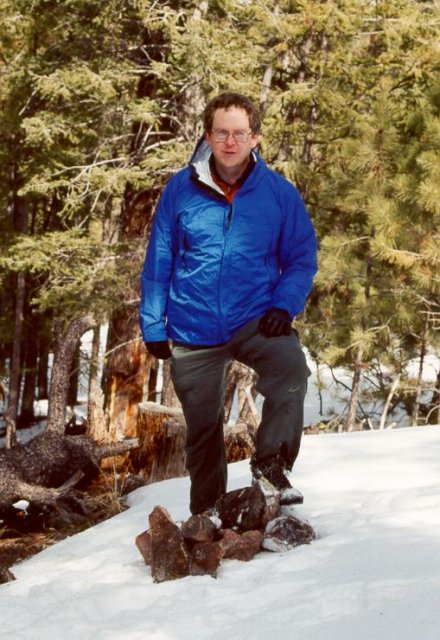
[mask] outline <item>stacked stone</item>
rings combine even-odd
[[[222,559],[251,560],[259,551],[287,551],[301,544],[307,544],[316,538],[315,532],[309,523],[294,516],[283,513],[284,507],[280,507],[278,495],[264,495],[258,485],[226,493],[216,504],[216,516],[205,514],[194,515],[180,525],[174,522],[165,508],[157,505],[149,516],[149,529],[137,536],[136,544],[146,564],[150,566],[154,583],[181,578],[190,575],[209,575],[216,577]]]

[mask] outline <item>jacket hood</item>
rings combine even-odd
[[[222,193],[220,188],[215,183],[212,178],[209,165],[209,161],[212,151],[204,135],[203,135],[197,143],[189,163],[195,172],[199,180],[206,184],[210,187]]]

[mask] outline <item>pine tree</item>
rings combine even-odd
[[[260,103],[264,121],[261,151],[265,159],[299,187],[316,226],[320,242],[320,274],[304,317],[296,321],[308,346],[321,362],[346,365],[353,369],[353,391],[347,428],[353,428],[363,374],[381,360],[402,378],[399,395],[417,422],[425,410],[419,382],[404,379],[407,360],[438,344],[438,86],[438,4],[426,1],[280,0],[126,1],[1,0],[0,149],[0,270],[2,314],[0,321],[0,367],[13,355],[16,403],[22,372],[28,368],[26,407],[33,405],[29,392],[36,367],[41,377],[55,324],[91,309],[102,323],[111,319],[106,379],[109,406],[131,376],[136,378],[136,392],[124,407],[133,407],[146,385],[145,355],[137,326],[138,279],[154,208],[166,178],[186,163],[201,131],[201,115],[207,99],[225,88],[241,91]],[[393,380],[378,379],[385,398]]]
[[[10,405],[13,422],[17,412],[19,382],[17,372],[22,366],[25,333],[41,345],[48,340],[34,331],[39,328],[43,331],[48,327],[43,317],[56,317],[64,321],[92,305],[97,315],[105,313],[115,298],[121,279],[112,266],[116,247],[111,246],[114,204],[120,197],[130,169],[127,162],[127,125],[134,112],[154,121],[151,107],[133,99],[137,79],[135,61],[130,59],[130,40],[138,42],[142,24],[136,17],[134,5],[120,2],[27,2],[3,2],[5,19],[0,32],[3,55],[2,61],[1,138],[0,172],[2,176],[0,225],[2,232],[1,278],[5,312],[0,329],[12,361]]]
[[[316,320],[312,342],[321,337],[320,359],[335,364],[352,364],[354,372],[352,398],[346,424],[347,428],[353,428],[361,374],[378,360],[393,367],[395,376],[401,375],[409,358],[415,355],[414,340],[409,340],[410,335],[421,336],[423,331],[420,319],[421,306],[415,301],[423,293],[418,284],[414,288],[418,247],[406,248],[430,232],[426,216],[421,215],[419,235],[410,232],[419,215],[410,223],[414,215],[414,194],[421,190],[420,176],[413,175],[411,201],[407,202],[407,215],[403,215],[401,197],[395,185],[402,181],[401,168],[413,157],[413,142],[408,135],[408,114],[418,109],[424,101],[423,95],[435,76],[437,64],[434,45],[437,28],[435,9],[430,3],[397,2],[386,5],[377,2],[373,15],[367,16],[370,37],[368,46],[359,58],[368,67],[364,75],[363,93],[355,99],[359,113],[354,115],[347,135],[333,143],[333,162],[327,173],[327,188],[320,195],[322,204],[332,215],[323,217],[320,270],[317,281],[313,312]],[[423,269],[425,284],[434,282]],[[407,279],[411,272],[412,285]]]

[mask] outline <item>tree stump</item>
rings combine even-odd
[[[185,458],[186,425],[182,410],[176,407],[169,407],[153,402],[144,402],[138,405],[137,436],[139,443],[139,448],[130,452],[129,456],[132,471],[141,475],[147,483],[186,475]],[[226,425],[224,429],[227,463],[250,458],[254,450],[254,431],[250,425],[241,422],[233,425]]]
[[[152,402],[145,402],[138,405],[137,434],[139,441],[139,449],[130,453],[130,460],[134,472],[140,474],[147,483],[175,477],[180,477],[186,475],[185,464],[185,453],[186,425],[181,408],[168,407]]]

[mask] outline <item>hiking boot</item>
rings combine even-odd
[[[303,504],[303,496],[301,492],[292,486],[288,479],[287,475],[288,471],[279,456],[273,456],[259,461],[251,459],[251,468],[253,479],[251,484],[258,484],[265,495],[271,495],[278,494],[280,497],[280,505]]]

